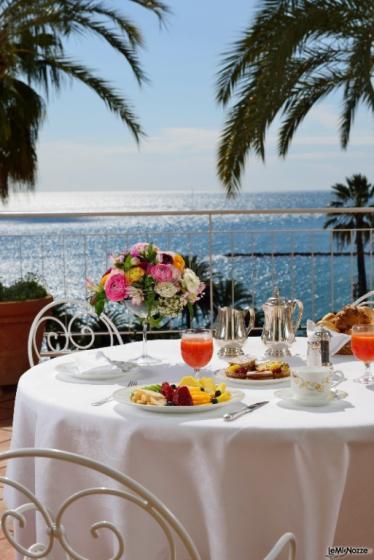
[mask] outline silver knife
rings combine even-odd
[[[260,401],[262,402],[255,403],[251,405],[248,405],[238,411],[224,414],[223,419],[226,421],[232,421],[267,404],[270,402],[268,401]]]

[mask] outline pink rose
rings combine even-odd
[[[173,279],[173,271],[172,271],[170,266],[165,264],[158,264],[151,266],[149,272],[156,282],[171,282]]]
[[[139,257],[144,256],[144,255],[148,250],[151,245],[156,252],[160,252],[159,251],[158,247],[150,243],[146,243],[140,242],[134,245],[130,248],[129,252],[132,257]]]
[[[129,293],[129,288],[130,286],[123,272],[119,271],[113,271],[109,276],[105,283],[104,287],[107,298],[111,301],[115,302],[120,301],[127,298]]]

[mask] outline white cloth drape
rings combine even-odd
[[[323,560],[329,546],[341,544],[374,547],[374,387],[357,384],[351,380],[362,373],[362,366],[351,357],[334,358],[347,379],[338,388],[348,392],[347,398],[326,407],[312,408],[291,405],[274,397],[274,390],[280,387],[245,389],[247,403],[270,399],[270,404],[231,423],[222,421],[222,410],[190,415],[161,415],[130,409],[112,402],[96,408],[89,404],[124,384],[104,385],[68,383],[56,378],[55,365],[71,356],[41,364],[28,372],[21,378],[17,394],[13,430],[12,447],[45,447],[62,449],[82,454],[105,463],[131,476],[157,495],[174,513],[189,531],[204,560],[260,560],[283,532],[292,531],[297,537],[300,560]],[[104,502],[104,513],[100,516],[92,502],[83,503],[70,514],[68,527],[77,549],[93,560],[104,560],[110,557],[110,535],[94,540],[88,534],[88,525],[103,518],[115,520],[127,531],[127,560],[164,559],[166,549],[158,531],[131,507],[123,507],[113,498]],[[61,500],[84,485],[103,484],[87,472],[82,475],[64,465],[57,467],[38,461],[35,466],[29,461],[24,465],[18,462],[8,469],[8,474],[36,489],[46,500],[51,510],[56,509]],[[189,370],[180,360],[178,341],[154,341],[149,343],[151,353],[164,359],[165,365],[137,371],[138,380],[146,382],[177,379]],[[130,359],[140,351],[138,343],[104,350],[113,359]],[[259,339],[249,338],[246,351],[260,356],[264,350]],[[298,339],[292,349],[293,353],[305,357],[305,339]],[[7,490],[6,498],[10,507],[16,503],[16,497]],[[213,371],[225,364],[215,358],[209,366]],[[30,537],[36,528],[32,521],[23,534]],[[38,521],[38,534],[43,529]],[[57,549],[53,558],[60,558]]]

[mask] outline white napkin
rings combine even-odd
[[[105,356],[102,351],[98,351],[95,353],[83,354],[77,353],[74,357],[74,359],[55,366],[57,370],[74,377],[77,377],[83,379],[103,379],[115,377],[123,374],[125,370],[119,367]]]
[[[331,333],[330,346],[330,355],[335,355],[351,338],[351,336],[343,333],[338,333],[327,328],[327,327],[323,327]],[[307,322],[307,334],[308,338],[313,334],[317,326],[313,321],[308,319]]]

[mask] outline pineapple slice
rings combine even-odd
[[[216,390],[220,391],[221,393],[222,394],[226,392],[226,383],[221,383],[217,385]]]
[[[231,393],[228,391],[224,391],[220,396],[216,397],[218,402],[222,402],[229,401],[231,398]]]
[[[199,383],[197,379],[195,377],[191,376],[186,376],[182,377],[178,384],[180,386],[195,387],[199,387]]]
[[[204,390],[208,393],[213,393],[216,391],[216,387],[213,379],[209,377],[202,377],[199,381],[200,387],[204,388]]]

